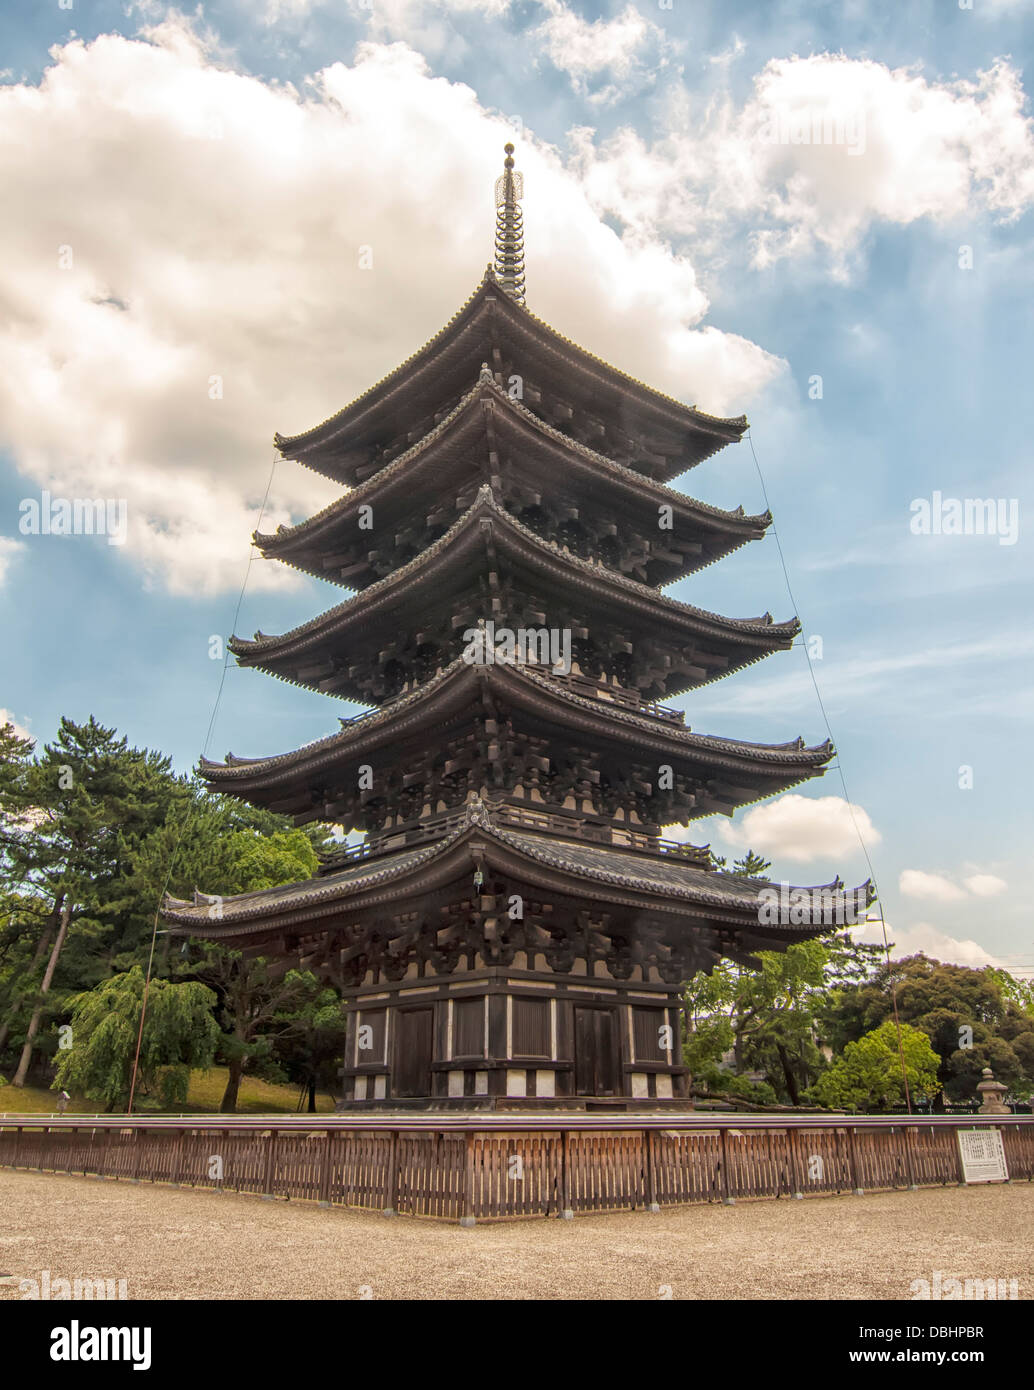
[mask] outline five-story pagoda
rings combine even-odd
[[[340,987],[350,1020],[343,1072],[345,1106],[619,1102],[655,1105],[683,1095],[679,986],[695,972],[815,935],[821,927],[762,924],[758,881],[715,871],[708,849],[665,842],[660,828],[750,804],[822,773],[832,746],[762,745],[696,734],[664,702],[792,645],[798,622],[726,618],[666,597],[660,589],[763,535],[771,517],[718,510],[670,489],[666,483],[742,436],[747,420],[714,418],[647,388],[562,337],[525,308],[519,180],[509,144],[497,192],[496,260],[472,296],[442,331],[398,369],[319,427],[276,442],[282,453],[341,483],[343,496],[307,522],[254,538],[262,553],[355,591],[352,597],[288,633],[232,642],[239,663],[371,707],[323,740],[278,756],[201,763],[212,788],[292,816],[365,832],[365,841],[326,860],[315,880],[223,900],[215,920],[202,893],[191,903],[167,898],[164,915],[175,933],[208,938],[313,970]]]

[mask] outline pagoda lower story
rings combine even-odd
[[[436,857],[445,862],[459,855],[461,879],[441,888],[435,914],[444,925],[432,944],[424,914],[359,966],[367,969],[366,983],[342,990],[350,1020],[343,1069],[345,1103],[452,1101],[465,1105],[568,1102],[574,1099],[672,1100],[683,1095],[685,1071],[681,1058],[680,981],[703,961],[689,959],[707,952],[655,910],[620,901],[595,880],[592,844],[549,839],[518,825],[495,825],[487,807],[476,801]],[[643,865],[631,851],[619,860],[628,877],[627,891],[651,897]],[[580,881],[604,892],[589,907],[577,890]],[[668,871],[673,885],[683,865],[651,865]]]
[[[617,1105],[625,1107],[685,1104],[681,983],[727,956],[752,965],[751,950],[785,948],[816,933],[812,926],[761,925],[757,908],[760,881],[714,871],[706,851],[631,832],[595,832],[584,820],[473,799],[463,811],[349,852],[312,881],[225,899],[214,922],[203,894],[191,902],[168,899],[164,915],[180,935],[195,934],[316,973],[340,989],[348,1019],[341,1102],[348,1108],[485,1107]]]
[[[342,1100],[349,1109],[452,1101],[464,1107],[513,1107],[528,1099],[538,1104],[671,1101],[684,1095],[685,1068],[679,1064],[679,990],[575,975],[558,982],[549,972],[485,966],[466,973],[462,980],[423,981],[358,992],[349,1000],[351,1025],[343,1070]],[[362,1051],[359,1036],[366,1027],[371,1047]]]

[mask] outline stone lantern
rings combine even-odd
[[[994,1080],[992,1070],[988,1067],[984,1067],[982,1074],[982,1079],[976,1089],[981,1102],[978,1113],[993,1115],[1007,1115],[1012,1113],[1010,1108],[1002,1103],[1008,1087],[1002,1083]]]

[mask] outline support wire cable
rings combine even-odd
[[[913,1114],[902,1039],[895,984],[891,970],[890,950],[884,913],[873,862],[856,817],[854,805],[849,795],[841,757],[838,750],[836,764],[846,805],[868,868],[878,910],[888,974],[907,1113]],[[806,639],[802,644],[816,698],[830,742],[837,748]],[[785,556],[777,528],[773,519],[771,530],[776,546],[790,603],[799,619],[800,612],[794,596]],[[772,510],[764,477],[753,443],[752,430],[748,429],[746,435],[757,472],[766,508],[771,515]]]
[[[148,962],[126,1114],[132,1114],[137,1081],[142,1038],[153,968],[155,949],[162,904],[167,893],[177,856],[194,814],[195,800],[192,796],[172,849],[161,890],[155,907]],[[223,664],[202,750],[202,757],[207,756],[223,694],[230,655],[228,648],[223,655]],[[235,633],[257,548],[252,540],[245,572],[234,611],[231,631]],[[271,466],[255,530],[260,530],[268,502],[278,460],[278,452],[274,447]]]

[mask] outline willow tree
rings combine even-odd
[[[53,1088],[79,1093],[102,1104],[109,1111],[125,1106],[129,1096],[145,986],[143,971],[136,967],[71,1000],[71,1026],[61,1050]],[[163,978],[151,981],[141,1040],[137,1086],[142,1093],[158,1097],[165,1108],[180,1108],[186,1103],[190,1069],[211,1067],[220,1033],[212,1012],[217,1002],[215,993],[200,982],[173,983]]]

